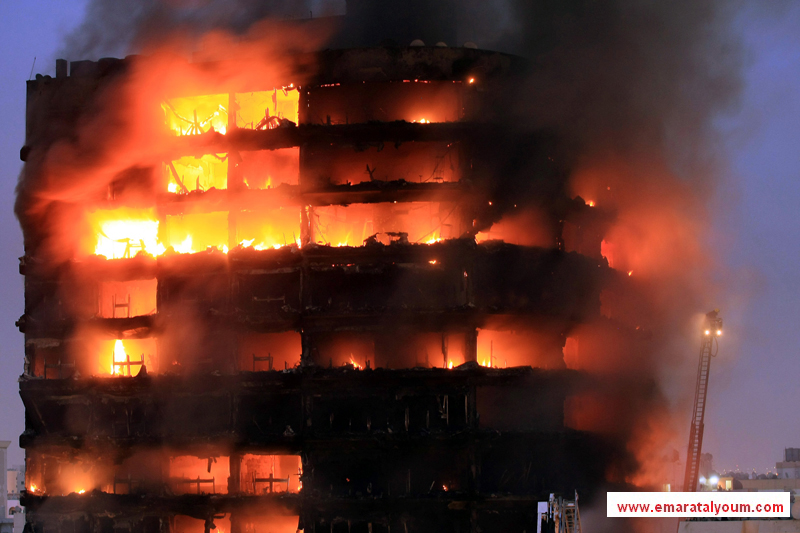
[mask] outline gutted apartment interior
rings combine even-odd
[[[26,250],[19,269],[25,277],[25,311],[18,324],[25,335],[25,370],[19,388],[26,410],[27,493],[28,531],[40,533],[99,533],[490,532],[536,531],[536,503],[552,494],[588,490],[604,478],[606,447],[598,436],[570,428],[564,410],[586,379],[564,362],[577,348],[574,327],[600,317],[600,294],[616,275],[600,251],[609,214],[563,192],[563,170],[551,156],[552,140],[546,133],[530,141],[529,157],[543,196],[537,208],[503,216],[490,225],[498,145],[508,139],[503,126],[490,120],[501,88],[518,70],[520,58],[471,48],[435,47],[382,47],[319,52],[319,71],[306,83],[258,87],[227,86],[168,98],[152,114],[172,137],[160,165],[131,169],[85,201],[60,203],[58,216],[68,213],[70,225],[24,225]],[[68,135],[96,94],[142,59],[58,62],[55,76],[28,81],[28,128],[23,157]],[[70,231],[69,260],[52,260],[53,242]]]

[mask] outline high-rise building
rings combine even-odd
[[[25,278],[25,372],[19,387],[26,410],[26,520],[36,533],[136,533],[453,532],[532,532],[538,524],[537,504],[554,492],[570,495],[597,487],[605,475],[608,448],[598,436],[568,428],[564,411],[582,377],[564,365],[564,348],[575,350],[574,326],[600,317],[600,293],[612,272],[600,252],[605,213],[568,194],[549,134],[520,139],[492,116],[521,65],[521,59],[472,47],[383,47],[320,51],[303,82],[251,75],[215,77],[221,61],[182,63],[174,67],[207,73],[206,78],[154,98],[152,109],[135,108],[136,75],[158,67],[146,57],[57,63],[56,76],[29,80],[24,182],[19,193],[26,250],[20,268]],[[539,192],[536,225],[503,194],[506,218],[499,224],[496,187],[512,141],[518,142]],[[124,172],[103,176],[106,159],[130,161]],[[159,141],[135,145],[144,129]],[[90,178],[81,168],[91,162],[102,168]]]

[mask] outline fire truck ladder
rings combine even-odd
[[[547,521],[553,524],[549,526],[548,531],[552,531],[555,533],[582,533],[582,528],[578,503],[578,494],[576,490],[574,500],[567,500],[560,496],[550,495],[550,499],[548,503],[548,512]]]
[[[717,355],[718,347],[718,338],[722,333],[722,320],[718,315],[718,309],[706,314],[706,321],[702,338],[695,394],[694,407],[690,431],[683,491],[688,492],[696,491],[698,480],[704,428],[704,417],[708,388],[710,360]]]
[[[580,516],[577,499],[577,492],[575,501],[564,501],[564,504],[562,512],[562,527],[564,533],[582,533],[582,529],[581,525]]]

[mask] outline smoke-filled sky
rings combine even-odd
[[[800,372],[800,359],[794,356],[800,335],[794,321],[800,314],[793,302],[800,301],[800,272],[793,269],[800,249],[800,228],[796,227],[794,213],[800,203],[800,157],[800,6],[788,6],[767,12],[745,5],[732,20],[733,45],[740,41],[743,49],[728,51],[743,61],[716,65],[707,58],[732,57],[723,50],[696,48],[696,43],[720,44],[714,37],[699,38],[705,28],[696,24],[706,13],[686,11],[695,20],[670,20],[664,34],[678,37],[684,27],[694,40],[683,47],[678,39],[665,43],[653,42],[644,60],[617,63],[644,69],[638,87],[620,83],[620,97],[640,103],[630,117],[618,117],[622,129],[630,129],[630,120],[647,115],[648,106],[659,106],[704,120],[695,127],[704,128],[709,110],[720,110],[710,123],[721,135],[707,149],[720,148],[717,179],[704,184],[697,197],[708,203],[709,249],[711,282],[725,303],[726,334],[712,370],[711,399],[707,410],[705,451],[715,454],[715,467],[766,470],[781,458],[783,447],[800,445],[800,428],[794,421],[794,409],[800,395],[794,383]],[[152,38],[125,33],[126,19],[139,17],[141,12],[111,14],[110,26],[77,35],[73,31],[84,22],[88,2],[79,0],[2,2],[2,79],[0,89],[0,115],[7,119],[0,139],[1,171],[0,220],[7,229],[0,237],[0,295],[0,440],[15,440],[24,427],[22,405],[18,398],[16,379],[22,370],[22,336],[13,324],[23,311],[22,278],[18,273],[17,257],[22,255],[22,238],[13,214],[14,190],[21,165],[18,155],[24,139],[25,82],[37,57],[33,73],[54,74],[54,62],[60,50],[82,50],[90,58],[123,54],[126,48],[108,37]],[[686,74],[685,79],[719,83],[716,87],[686,87],[687,94],[679,94],[672,79],[658,80],[661,62],[666,76],[684,75],[673,69],[702,68],[709,72]],[[608,117],[577,109],[566,96],[544,121],[575,117],[601,123]],[[575,64],[593,68],[604,53],[615,53],[614,45],[588,53],[580,43],[563,51]],[[646,42],[648,28],[613,28],[607,35],[636,43]],[[573,64],[558,71],[559,92],[581,84]],[[214,12],[223,25],[236,28],[242,25],[240,8]],[[523,50],[541,45],[521,28],[514,28],[517,38],[507,46]],[[606,97],[615,80],[631,73],[597,73],[594,78],[611,82],[591,88]],[[479,14],[503,28],[518,18],[503,13]],[[627,132],[626,143],[633,145],[652,134],[652,124],[643,122],[641,136]],[[172,18],[163,13],[144,13],[163,24],[165,20],[197,26],[194,20]],[[693,376],[696,353],[671,359],[690,363],[690,369],[672,374]],[[274,7],[282,2],[262,2],[263,12],[285,17],[293,16]],[[690,153],[685,161],[675,161],[674,167],[703,165]],[[660,88],[677,102],[660,102],[652,93]],[[22,460],[22,452],[14,446],[9,462],[14,465]],[[667,133],[679,137],[699,134],[677,128]],[[525,89],[547,95],[547,87],[535,84]],[[603,134],[587,122],[587,138]],[[645,1],[628,1],[617,5],[654,5]],[[499,1],[490,5],[514,6],[520,3]],[[319,13],[320,2],[306,2]],[[689,424],[688,408],[680,429]],[[151,7],[159,2],[149,1],[138,4]],[[667,384],[667,392],[682,388]],[[91,6],[110,4],[96,0]],[[152,32],[159,28],[144,24]]]

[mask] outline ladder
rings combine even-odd
[[[117,318],[116,315],[117,309],[125,309],[127,316],[124,318],[130,318],[131,314],[131,298],[130,294],[127,294],[127,300],[121,300],[122,304],[117,298],[117,296],[115,293],[112,297],[112,318]]]
[[[577,501],[577,493],[576,496],[576,500],[572,501],[564,501],[564,504],[562,513],[563,533],[582,533],[580,517]]]
[[[574,500],[567,500],[560,496],[550,495],[550,499],[548,503],[548,515],[547,519],[553,521],[552,528],[550,531],[557,533],[582,533],[582,529],[578,501],[578,494],[576,490]]]
[[[683,490],[685,492],[695,492],[697,488],[704,429],[704,416],[707,398],[710,364],[711,358],[716,355],[715,347],[718,347],[717,339],[722,334],[722,319],[718,317],[716,310],[707,314],[702,338],[695,393],[694,407],[692,415]]]

